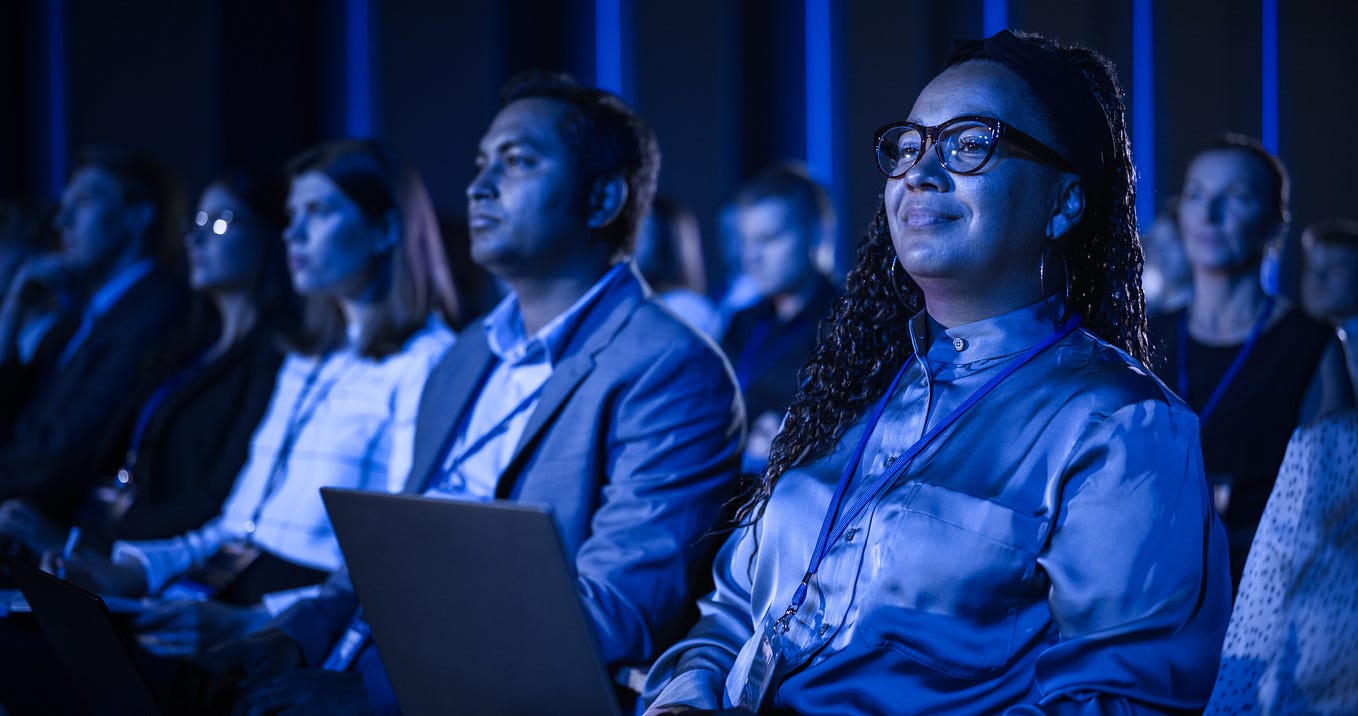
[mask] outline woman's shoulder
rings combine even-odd
[[[1110,412],[1133,403],[1160,403],[1175,409],[1189,410],[1179,397],[1147,366],[1121,349],[1087,331],[1078,331],[1058,355],[1058,367],[1068,374],[1071,380],[1077,381],[1080,393],[1103,404]]]

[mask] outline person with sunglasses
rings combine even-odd
[[[1230,607],[1227,547],[1203,472],[1196,419],[1190,409],[1149,372],[1131,164],[1119,83],[1109,61],[1092,51],[1006,30],[986,40],[960,43],[943,71],[923,89],[907,119],[878,130],[874,149],[885,180],[884,200],[860,248],[859,260],[812,356],[767,469],[748,497],[714,567],[715,590],[699,602],[701,619],[684,640],[664,653],[647,676],[648,713],[963,713],[1008,714],[1179,713],[1202,708],[1210,693]]]

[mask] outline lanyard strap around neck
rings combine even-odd
[[[249,522],[257,527],[266,504],[283,483],[287,465],[300,433],[312,419],[331,391],[349,370],[338,371],[333,378],[318,387],[316,385],[321,373],[330,360],[326,357],[319,360],[310,372],[293,405],[283,438],[276,453],[263,491]]]
[[[1205,424],[1218,403],[1241,369],[1263,332],[1274,307],[1275,301],[1270,295],[1266,301],[1251,330],[1250,334],[1198,413],[1200,425]],[[1186,310],[1179,325],[1178,348],[1178,391],[1181,398],[1187,401],[1190,382],[1188,367],[1188,313]]]
[[[820,533],[805,574],[783,616],[778,620],[779,628],[785,631],[789,621],[805,600],[809,583],[816,573],[831,544],[835,543],[872,502],[902,475],[913,459],[966,412],[1008,377],[1043,351],[1072,333],[1080,323],[1080,316],[1074,315],[1038,343],[1010,362],[997,374],[965,399],[962,403],[917,441],[866,487],[840,519],[836,517],[851,480],[860,463],[868,441],[910,363],[910,356],[905,360],[888,389],[876,406],[853,453],[845,466],[822,523]]]

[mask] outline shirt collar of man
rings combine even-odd
[[[952,364],[966,364],[984,360],[1004,358],[1026,350],[1050,334],[1056,327],[1051,315],[1064,315],[1062,308],[1050,301],[1040,301],[1019,309],[987,319],[946,329],[930,318],[925,310],[918,313],[910,321],[912,345],[917,354],[925,356],[932,362]]]
[[[511,292],[488,315],[484,324],[489,348],[497,358],[507,364],[518,365],[542,362],[554,365],[561,359],[571,337],[589,309],[607,289],[619,282],[630,270],[630,261],[623,261],[614,266],[568,309],[554,318],[531,337],[525,335],[517,295]]]

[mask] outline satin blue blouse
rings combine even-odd
[[[1227,546],[1205,482],[1195,415],[1141,364],[1084,330],[1077,330],[1018,370],[928,446],[828,551],[787,633],[764,705],[809,714],[961,713],[978,714],[1151,714],[1203,708],[1211,690],[1231,604]],[[661,656],[648,676],[645,698],[654,708],[679,704],[708,709],[736,703],[759,653],[763,626],[784,613],[805,570],[841,470],[864,433],[866,416],[846,431],[833,453],[784,474],[759,520],[734,532],[716,558],[715,591],[700,601],[701,619],[688,636]],[[911,323],[915,354],[873,434],[843,504],[991,376],[1054,330],[1049,309],[1038,304],[990,319],[946,330],[918,314]]]

